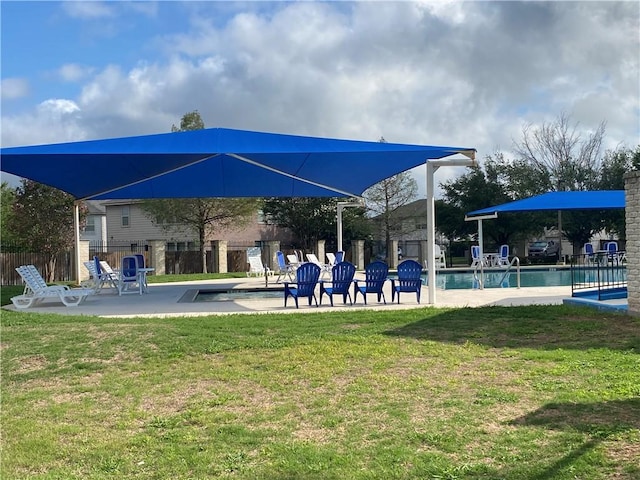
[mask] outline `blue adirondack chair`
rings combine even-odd
[[[392,303],[397,294],[398,299],[398,303],[400,303],[400,292],[415,292],[417,295],[417,303],[420,303],[420,295],[422,284],[422,268],[420,264],[413,260],[405,260],[399,264],[397,269],[398,279],[391,279],[392,285]]]
[[[386,299],[384,295],[383,288],[388,276],[388,265],[381,261],[374,261],[367,266],[365,270],[365,278],[364,285],[362,281],[354,280],[354,303],[357,299],[358,293],[361,293],[364,299],[365,306],[367,303],[367,294],[372,293],[377,294],[378,303],[381,297],[386,305]]]
[[[297,308],[299,307],[298,298],[308,298],[309,306],[311,303],[312,297],[318,307],[318,302],[315,293],[315,288],[318,283],[321,269],[318,265],[308,262],[300,265],[296,271],[296,282],[293,284],[288,282],[284,282],[284,306],[287,307],[287,300],[289,296],[293,297]]]
[[[343,295],[343,303],[346,304],[346,300],[348,296],[351,306],[353,303],[349,290],[351,286],[356,269],[355,265],[348,262],[340,262],[332,267],[332,279],[330,282],[320,281],[320,306],[322,303],[323,294],[328,294],[330,301],[332,307],[333,305],[333,295]],[[330,283],[331,287],[325,286]]]

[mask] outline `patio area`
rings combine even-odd
[[[368,305],[364,305],[361,295],[354,305],[343,305],[341,298],[335,297],[333,308],[325,295],[322,306],[308,306],[305,300],[301,301],[300,308],[296,309],[293,300],[289,298],[288,307],[284,307],[283,296],[270,292],[269,298],[260,296],[231,300],[198,302],[190,301],[198,290],[265,289],[264,278],[253,278],[233,279],[155,284],[150,284],[146,295],[130,294],[120,296],[112,289],[102,289],[99,293],[89,297],[78,307],[66,307],[60,302],[47,300],[40,305],[23,310],[27,312],[52,313],[71,315],[93,315],[103,317],[150,317],[201,316],[227,314],[262,313],[321,312],[347,310],[409,309],[427,307],[427,287],[423,287],[422,303],[418,305],[414,294],[403,293],[399,303],[391,303],[390,283],[385,288],[386,304],[377,302],[374,294],[367,297]],[[561,304],[571,297],[571,286],[553,287],[497,288],[479,290],[436,290],[436,307],[451,307],[508,306],[542,304]],[[282,289],[282,284],[270,283],[268,289]],[[4,308],[14,309],[12,305]]]

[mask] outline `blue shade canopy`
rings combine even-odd
[[[388,177],[423,164],[429,159],[438,159],[460,153],[473,158],[475,154],[474,148],[410,145],[308,137],[217,128],[142,136],[46,145],[1,148],[1,167],[2,171],[55,187],[71,194],[77,199],[126,199],[209,197],[326,197],[359,196],[369,187]]]
[[[520,212],[525,211],[556,210],[613,209],[621,209],[625,208],[625,194],[623,190],[608,190],[606,191],[579,191],[551,192],[536,196],[474,211],[467,213],[468,217],[487,215],[503,212]]]

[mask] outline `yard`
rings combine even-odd
[[[529,306],[446,310],[431,308],[398,311],[241,315],[170,319],[113,319],[2,312],[2,461],[0,475],[3,479],[206,479],[575,479],[640,479],[640,320],[625,316],[562,306]]]

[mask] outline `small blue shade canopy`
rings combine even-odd
[[[1,148],[1,167],[2,171],[55,187],[71,194],[77,199],[126,199],[210,197],[332,197],[359,196],[370,186],[393,175],[423,164],[429,159],[438,159],[460,153],[473,158],[476,150],[469,148],[409,145],[309,137],[216,128],[191,131],[47,145]]]
[[[536,196],[474,211],[467,213],[468,217],[487,215],[504,212],[540,211],[541,210],[576,210],[595,209],[599,210],[606,209],[621,209],[625,208],[625,195],[624,190],[608,190],[606,191],[573,191],[551,192]]]

